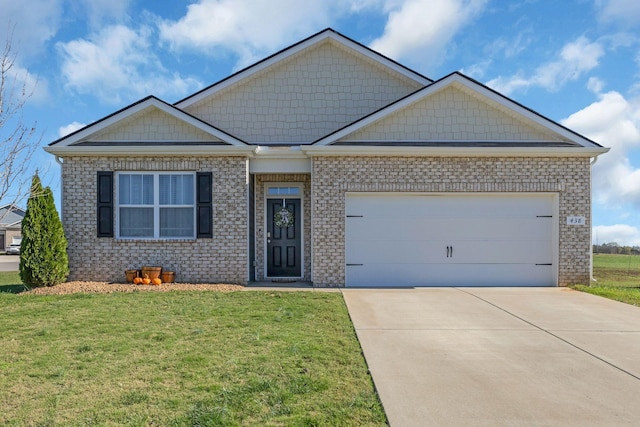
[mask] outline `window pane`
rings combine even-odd
[[[119,200],[120,204],[139,205],[149,205],[153,204],[153,175],[129,174],[121,174],[119,177],[119,185],[118,189],[119,193]]]
[[[130,191],[130,175],[121,174],[119,177],[118,190],[119,188],[119,204],[130,204],[130,200],[131,196]]]
[[[143,175],[143,203],[148,205],[154,203],[153,197],[154,187],[153,179],[154,179],[153,175]]]
[[[172,175],[171,178],[171,199],[170,197],[171,204],[182,204],[181,201],[181,175]]]
[[[194,237],[194,208],[160,208],[160,237],[181,237],[190,238]]]
[[[160,175],[160,205],[190,205],[194,203],[194,176],[190,174],[188,175],[173,174],[171,175]]]
[[[194,180],[194,175],[181,175],[182,191],[182,199],[181,204],[187,205],[194,204],[194,187],[195,189]]]
[[[267,191],[269,195],[299,195],[300,191],[300,187],[269,187]]]
[[[130,204],[142,204],[142,175],[130,175],[130,193],[131,191],[130,200]]]
[[[119,212],[120,214],[119,222],[120,230],[120,237],[154,237],[153,212],[153,208],[120,208]]]
[[[165,205],[170,204],[170,194],[171,188],[170,175],[159,175],[159,198],[160,204]]]

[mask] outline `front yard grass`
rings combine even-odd
[[[196,292],[185,292],[43,296],[0,294],[0,425],[207,426],[271,425],[276,426],[339,426],[386,425],[384,412],[376,394],[344,303],[340,293],[282,292]]]
[[[594,265],[593,274],[597,281],[593,282],[589,285],[578,285],[574,287],[579,290],[619,301],[638,306],[640,306],[640,256],[634,255],[600,254],[595,254],[593,258]]]

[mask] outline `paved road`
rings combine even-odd
[[[13,271],[19,271],[19,255],[0,255],[0,272]]]
[[[345,299],[374,381],[392,426],[609,426],[640,425],[640,308],[563,288],[432,288],[397,290],[343,290]]]

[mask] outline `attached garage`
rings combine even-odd
[[[478,286],[557,286],[558,232],[558,206],[557,195],[552,193],[429,194],[382,193],[347,193],[346,198],[346,286],[351,287]]]

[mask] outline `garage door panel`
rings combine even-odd
[[[404,262],[409,263],[436,263],[446,261],[447,243],[443,241],[424,240],[420,241],[394,240],[368,239],[366,240],[354,240],[346,249],[346,255],[348,262],[360,263],[364,262],[371,263],[383,263],[388,262],[393,259],[400,259]]]
[[[502,212],[508,212],[511,217],[519,216],[524,217],[532,215],[536,216],[553,215],[553,210],[548,196],[523,196],[493,197],[468,195],[462,196],[406,195],[394,195],[383,198],[373,195],[357,195],[348,197],[346,207],[347,215],[361,215],[366,214],[371,217],[412,218],[447,218],[453,215],[482,217],[491,218]],[[425,198],[430,200],[425,204]]]
[[[463,266],[450,264],[431,265],[427,266],[419,264],[390,264],[374,264],[366,266],[346,266],[347,282],[350,286],[359,287],[408,287],[481,286],[553,286],[552,275],[552,266],[544,265],[492,264],[468,264]]]
[[[505,240],[552,239],[552,228],[545,223],[550,222],[551,218],[465,218],[408,218],[400,220],[392,217],[383,217],[371,218],[365,215],[364,217],[355,217],[347,218],[347,239],[368,235],[380,239],[415,240],[428,239],[437,240],[466,238],[471,240],[495,238]]]
[[[554,262],[555,252],[554,247],[557,218],[552,195],[521,195],[507,194],[477,195],[435,195],[372,193],[347,196],[346,244],[347,286],[554,286],[555,270]]]
[[[396,259],[400,259],[405,263],[451,263],[455,264],[474,263],[530,263],[534,264],[551,263],[552,261],[549,241],[542,240],[516,241],[448,241],[424,240],[420,241],[368,239],[364,240],[354,240],[346,247],[346,258],[353,263],[384,263]]]
[[[458,264],[465,263],[493,263],[516,264],[546,264],[552,262],[550,242],[547,240],[532,240],[506,241],[494,240],[492,241],[470,241],[452,242],[451,247],[451,261]]]

